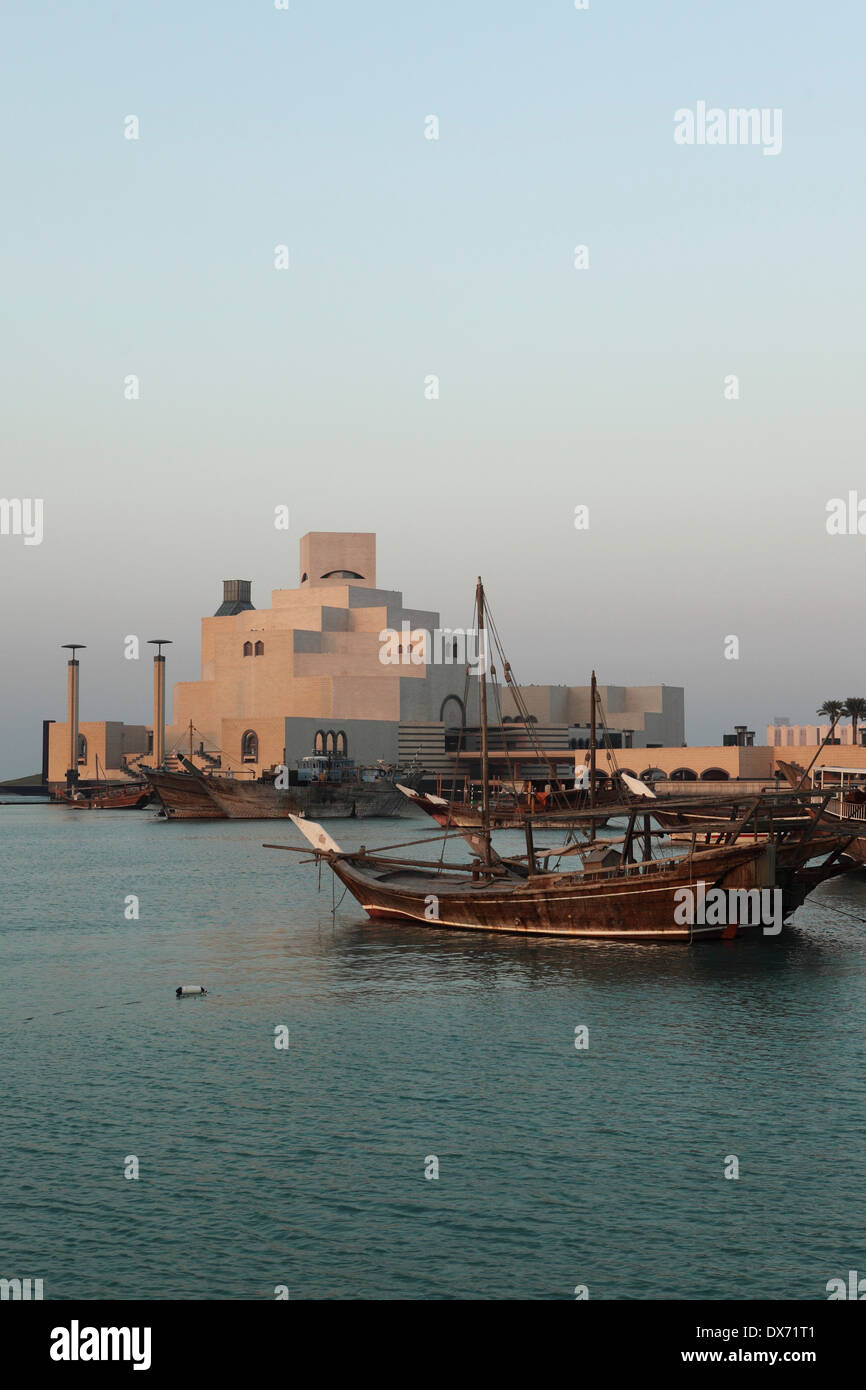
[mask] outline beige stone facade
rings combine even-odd
[[[411,658],[414,635],[437,630],[440,624],[438,612],[405,607],[401,592],[377,588],[375,535],[368,533],[310,533],[301,539],[298,587],[273,591],[269,608],[253,608],[248,581],[226,581],[223,603],[216,614],[201,621],[201,680],[174,684],[165,748],[188,753],[190,745],[220,758],[221,770],[248,777],[311,753],[320,733],[330,746],[361,762],[397,762],[399,724],[404,719],[427,721],[460,718],[465,707],[465,673],[463,665],[436,665]],[[65,723],[51,726],[49,738],[49,781],[63,781],[66,770]],[[380,634],[387,629],[410,634],[397,664],[383,664]],[[91,759],[78,769],[81,777],[94,775]],[[120,756],[108,767],[120,768]]]
[[[625,687],[599,685],[598,690],[605,723],[609,730],[629,734],[632,747],[646,747],[651,745],[676,746],[685,739],[684,690],[680,687],[662,685]],[[569,728],[586,728],[590,719],[591,699],[590,686],[529,685],[518,688],[529,713],[542,725],[557,725]],[[503,716],[515,717],[518,705],[507,688],[503,695]]]
[[[818,745],[828,736],[830,727],[829,721],[822,724],[804,726],[779,723],[768,725],[766,729],[767,744],[775,747],[792,749]],[[854,746],[853,727],[849,721],[843,720],[836,725],[833,737],[839,740],[839,746]],[[858,730],[858,741],[862,739],[866,733],[866,728],[861,724]]]
[[[151,731],[147,726],[127,725],[119,721],[86,721],[79,723],[79,745],[78,774],[80,780],[122,779],[127,759],[146,755],[151,745]],[[49,724],[47,779],[50,783],[58,785],[65,783],[67,768],[67,726],[65,721]]]
[[[779,761],[796,764],[806,770],[815,758],[813,772],[825,768],[844,768],[866,772],[866,747],[829,745],[820,749],[819,743],[789,748],[765,746],[713,746],[616,750],[614,756],[617,767],[638,776],[650,775],[655,780],[659,772],[670,782],[717,781],[731,779],[787,785],[779,773]],[[607,770],[610,755],[598,751],[598,768]],[[573,754],[578,765],[583,765],[585,753]]]

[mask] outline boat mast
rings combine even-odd
[[[841,715],[837,715],[832,721],[827,734],[817,750],[803,774],[795,790],[799,792],[803,788],[810,773],[817,759],[833,735],[836,725],[841,717]]]
[[[478,630],[479,651],[481,655],[480,668],[480,693],[482,800],[482,839],[484,850],[484,864],[489,867],[491,859],[490,850],[489,764],[488,749],[486,670],[487,648],[484,608],[484,594],[482,581],[479,576],[477,583],[476,602],[478,621]]]
[[[596,804],[596,713],[597,687],[596,674],[593,669],[591,676],[591,706],[590,729],[590,805],[593,809]],[[592,827],[594,833],[594,821]]]

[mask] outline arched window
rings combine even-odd
[[[325,741],[325,752],[333,754],[336,750],[336,736],[334,730],[330,730],[326,732]]]
[[[264,651],[264,645],[262,641],[258,640],[255,644],[254,651],[255,656],[259,656],[263,655]]]
[[[701,780],[713,781],[720,780],[729,780],[729,773],[726,771],[717,767],[713,767],[705,770],[701,775]]]
[[[324,731],[320,730],[316,732],[314,739],[314,753],[319,754],[323,754],[325,751],[325,736]]]
[[[440,708],[439,721],[451,726],[463,726],[465,722],[465,713],[462,700],[457,695],[448,695],[443,701]]]
[[[670,780],[675,781],[694,781],[698,780],[696,772],[689,768],[682,767],[671,772],[670,776]]]
[[[353,571],[347,570],[335,570],[321,575],[322,579],[338,578],[349,579],[363,579],[363,576]]]
[[[253,652],[253,647],[251,642],[248,641],[243,644],[243,656],[246,657],[252,656]]]
[[[347,757],[347,736],[343,730],[337,732],[336,739],[336,751],[339,756]]]
[[[78,737],[78,749],[77,760],[79,765],[86,764],[87,760],[87,741],[85,736],[79,732]]]
[[[258,762],[258,738],[256,733],[251,730],[246,730],[242,736],[241,751],[242,761],[247,762]]]
[[[658,780],[663,780],[668,775],[658,768],[650,766],[640,773],[640,780],[651,783]]]

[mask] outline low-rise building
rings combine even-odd
[[[269,607],[255,608],[250,580],[225,580],[218,610],[201,620],[201,678],[175,684],[165,736],[166,753],[192,753],[197,764],[237,776],[255,776],[282,763],[293,765],[317,750],[346,756],[358,763],[421,767],[435,776],[471,764],[479,717],[478,673],[468,675],[462,634],[441,631],[439,612],[406,606],[401,592],[377,586],[375,536],[371,533],[309,533],[301,539],[298,586],[272,591]],[[488,717],[502,729],[491,727],[491,751],[504,771],[515,752],[542,747],[568,768],[574,750],[587,743],[591,687],[528,685],[519,688],[534,728],[528,743],[511,687],[492,690]],[[611,741],[627,750],[681,745],[684,735],[684,693],[679,686],[598,687]],[[114,721],[80,723],[78,777],[122,776],[153,756],[153,729]],[[47,781],[59,786],[65,781],[68,752],[65,722],[47,724],[45,770]],[[84,667],[82,693],[85,704],[92,703]],[[382,636],[387,632],[397,635],[387,651]]]
[[[662,685],[625,687],[598,685],[598,691],[605,724],[611,734],[616,734],[618,746],[639,748],[682,744],[685,738],[684,691],[682,687]],[[520,699],[530,715],[541,725],[566,729],[574,747],[584,746],[588,743],[591,700],[591,686],[541,685],[518,686]],[[515,718],[519,716],[517,700],[510,689],[506,689],[502,698],[503,718]]]
[[[793,725],[789,723],[774,722],[766,728],[767,741],[768,745],[779,748],[798,748],[818,745],[826,739],[830,731],[830,722],[808,725]],[[854,746],[854,732],[852,724],[840,722],[836,725],[833,736],[835,744],[842,746]],[[859,726],[857,744],[862,746],[866,737],[866,727]]]

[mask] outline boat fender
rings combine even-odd
[[[179,986],[176,990],[176,998],[194,995],[204,995],[208,992],[205,987],[201,985],[193,986]]]

